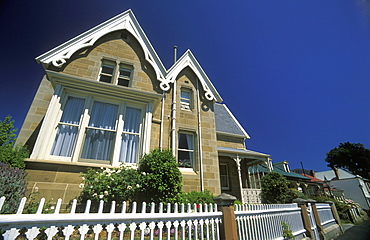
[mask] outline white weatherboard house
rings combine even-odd
[[[183,177],[184,191],[199,191],[207,189],[216,194],[228,192],[243,200],[253,185],[248,169],[258,164],[269,161],[269,155],[247,150],[244,141],[250,137],[223,102],[222,98],[190,50],[186,51],[169,69],[165,69],[160,59],[131,10],[128,10],[73,38],[36,58],[43,68],[45,72],[18,137],[18,143],[25,143],[31,151],[30,158],[26,160],[29,177],[29,191],[38,188],[41,196],[55,200],[61,198],[66,202],[80,194],[81,172],[85,172],[87,167],[116,167],[123,163],[135,165],[139,164],[140,156],[156,148],[171,149],[176,157]]]
[[[370,211],[370,185],[369,180],[365,179],[360,176],[352,174],[342,169],[334,169],[336,170],[331,170],[319,172],[316,172],[316,176],[318,179],[330,181],[330,185],[338,189],[343,190],[345,197],[351,199],[356,202],[360,204],[361,207],[365,210]]]

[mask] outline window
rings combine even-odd
[[[132,76],[132,67],[128,65],[124,64],[117,64],[116,62],[107,60],[103,60],[101,68],[99,77],[99,81],[128,87]]]
[[[181,87],[180,96],[180,101],[181,109],[184,110],[191,110],[191,105],[192,91],[190,89],[182,88]]]
[[[229,189],[229,184],[228,169],[227,164],[221,164],[219,165],[220,171],[220,179],[221,189],[224,190],[229,190],[230,188]]]
[[[142,113],[142,109],[140,108],[129,106],[124,102],[111,103],[91,98],[81,98],[69,96],[65,104],[61,118],[58,124],[57,131],[51,151],[49,155],[71,158],[76,158],[80,161],[102,163],[120,162],[131,163],[136,163],[139,149],[139,142],[141,133]]]
[[[179,167],[190,168],[194,167],[194,134],[184,133],[180,132],[178,136],[178,161]]]

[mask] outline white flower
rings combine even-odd
[[[79,188],[84,188],[84,184],[82,182],[79,186]]]
[[[34,190],[36,192],[38,192],[39,188],[37,187],[35,187]]]
[[[131,187],[130,185],[126,188],[130,190],[131,188],[132,190],[132,185]]]
[[[140,188],[140,185],[138,184],[135,185],[137,186],[135,187]]]
[[[108,191],[104,191],[104,195],[108,195]]]
[[[97,193],[95,193],[94,192],[93,197],[96,197],[97,195]]]
[[[102,195],[99,195],[100,200],[101,199],[105,196],[101,194]]]
[[[148,173],[145,172],[142,172],[142,173],[144,176]]]
[[[83,182],[85,179],[85,177],[82,177]]]

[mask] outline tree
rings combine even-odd
[[[14,129],[14,121],[11,116],[7,116],[3,121],[0,121],[0,161],[13,167],[20,168],[24,168],[25,166],[24,159],[28,157],[29,153],[26,147],[22,145],[15,145],[16,138],[16,134],[17,129]]]
[[[327,153],[326,152],[327,158],[326,156],[325,161],[329,163],[328,166],[332,168],[335,167],[343,169],[348,171],[355,175],[359,175],[365,178],[370,179],[370,150],[364,147],[364,145],[360,143],[355,143],[345,142],[339,144],[339,146],[332,149]]]
[[[287,180],[283,175],[277,172],[270,172],[264,176],[261,180],[262,199],[264,203],[273,204],[277,203],[279,204],[286,203],[288,200],[288,196],[289,198],[290,191],[288,187],[289,182]]]

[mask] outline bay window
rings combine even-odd
[[[143,106],[128,105],[125,101],[110,102],[95,98],[91,96],[84,98],[68,96],[63,108],[62,113],[57,129],[52,147],[50,152],[51,158],[61,158],[86,162],[109,164],[117,165],[119,162],[132,163],[136,163],[139,156],[143,117]]]

